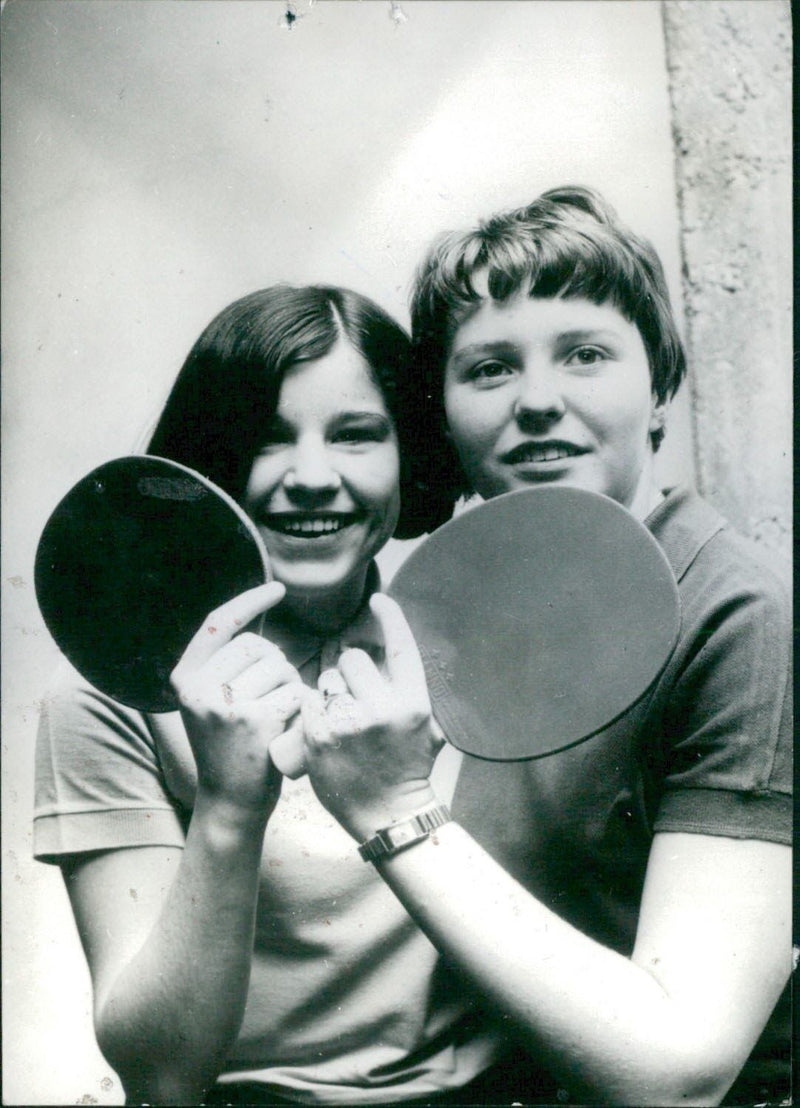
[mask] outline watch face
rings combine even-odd
[[[386,829],[381,834],[389,849],[395,850],[412,842],[416,839],[428,834],[428,831],[421,827],[417,817],[413,817],[409,821]]]
[[[430,832],[450,821],[451,815],[446,805],[440,805],[411,817],[407,820],[380,830],[374,836],[358,847],[361,857],[366,861],[374,861],[380,858],[388,857],[417,842],[427,838]]]

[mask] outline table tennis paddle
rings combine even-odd
[[[227,494],[190,468],[157,457],[141,455],[115,459],[92,471],[69,491],[49,518],[38,545],[34,574],[37,599],[45,622],[60,650],[90,683],[122,704],[152,713],[175,710],[178,705],[169,685],[169,676],[195,632],[210,611],[243,591],[271,580],[266,552],[254,524]]]
[[[400,604],[416,638],[423,659],[434,713],[448,740],[464,752],[487,759],[509,761],[551,755],[588,738],[607,727],[645,694],[663,669],[677,641],[680,619],[677,585],[667,558],[648,529],[616,502],[604,496],[573,488],[547,486],[508,493],[460,514],[427,538],[399,569],[388,591]]]

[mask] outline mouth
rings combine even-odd
[[[561,461],[586,454],[588,450],[571,443],[558,440],[550,440],[545,442],[528,441],[520,444],[500,457],[501,463],[509,465],[516,465],[550,463]]]
[[[358,521],[360,517],[355,513],[277,513],[265,515],[260,522],[268,529],[279,534],[296,538],[313,540],[334,536]]]

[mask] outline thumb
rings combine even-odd
[[[304,687],[303,697],[301,703],[301,719],[307,743],[311,746],[324,745],[330,738],[329,721],[325,709],[325,703],[322,695],[316,690]]]
[[[306,773],[304,740],[304,729],[300,718],[292,722],[291,726],[270,743],[269,750],[271,761],[283,776],[295,780],[302,776]]]
[[[193,665],[202,665],[222,646],[231,640],[257,617],[278,604],[285,594],[285,587],[276,580],[246,591],[226,602],[210,613],[190,641],[181,661]]]

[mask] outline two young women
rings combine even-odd
[[[201,336],[182,371],[149,449],[200,469],[238,499],[262,530],[277,582],[233,600],[200,628],[173,676],[182,712],[144,717],[79,684],[49,702],[38,746],[37,855],[61,864],[94,980],[96,1029],[101,1048],[122,1077],[130,1102],[185,1103],[209,1102],[326,1104],[600,1102],[635,1104],[746,1103],[780,1097],[789,1034],[772,1013],[789,974],[789,609],[780,582],[706,504],[687,490],[662,494],[653,478],[653,457],[685,366],[658,258],[589,191],[565,188],[436,245],[419,273],[413,304],[414,356],[409,365],[404,334],[364,298],[330,289],[267,290],[228,307]],[[412,638],[398,608],[380,594],[372,557],[391,534],[416,535],[440,523],[463,491],[489,497],[540,481],[567,484],[610,495],[648,525],[672,562],[682,597],[682,628],[677,650],[649,697],[601,735],[552,759],[489,764],[442,746]],[[355,844],[446,804],[453,818],[408,848],[364,864]],[[269,760],[269,744],[288,730],[302,745],[308,775],[283,781]],[[264,634],[236,633],[264,611]]]

